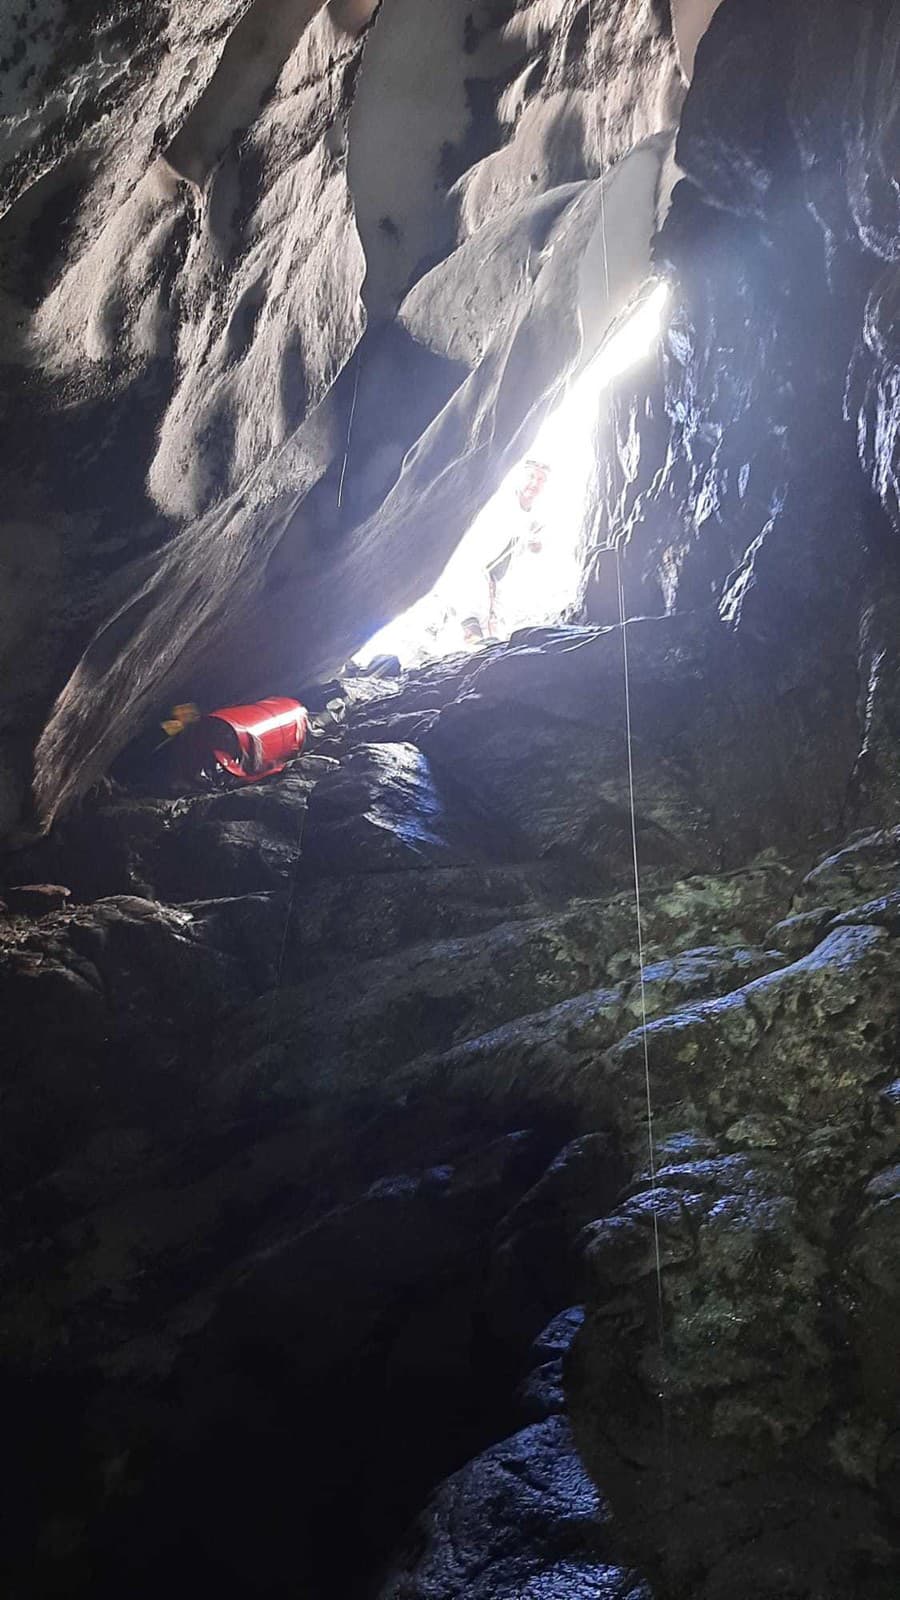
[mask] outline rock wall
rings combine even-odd
[[[900,1574],[898,911],[897,698],[893,113],[898,8],[833,5],[729,0],[679,8],[683,40],[709,10],[678,135],[679,183],[655,251],[675,282],[675,310],[658,362],[618,387],[598,426],[597,544],[610,545],[586,585],[584,626],[532,631],[393,683],[355,677],[322,689],[312,747],[279,779],[231,792],[186,794],[138,750],[45,840],[5,862],[7,914],[1,920],[6,1288],[2,1329],[10,1525],[3,1556],[10,1593],[157,1594],[162,1586],[374,1600],[848,1600],[895,1600]],[[481,400],[505,419],[498,463],[543,401],[514,375],[559,370],[523,358],[558,341],[560,292],[591,259],[598,191],[559,169],[577,188],[516,212],[520,134],[459,159],[454,252],[420,273],[398,322],[362,343],[358,395],[377,360],[423,377],[388,442],[364,403],[361,435],[386,449],[350,497],[356,529],[402,528],[420,486],[425,528],[448,437],[471,447]],[[183,589],[150,588],[98,637],[45,744],[62,774],[100,771],[132,722],[126,717],[93,765],[88,687],[123,690],[132,714],[178,674],[185,633],[143,681],[128,631],[156,614],[190,620],[210,664],[226,644],[186,566]],[[485,328],[484,350],[429,312],[497,242],[524,261],[523,239],[565,246],[497,358],[488,295],[464,332]],[[542,41],[539,67],[507,83],[519,130],[555,115],[554,86],[584,71],[575,14],[522,5],[466,44],[475,56],[513,38]],[[224,501],[190,532],[223,585],[222,610],[254,579],[237,502]],[[419,244],[395,220],[346,302],[349,354],[364,304],[380,316]],[[371,57],[323,14],[302,34],[360,86],[353,114],[372,132],[366,60],[397,68],[387,28]],[[346,417],[356,383],[346,358],[332,398],[300,425],[321,483],[337,470],[323,416]],[[392,460],[442,406],[393,523],[377,520]],[[279,657],[278,629],[270,649],[232,657],[245,689]],[[656,207],[664,152],[655,143],[644,215]],[[676,68],[660,23],[639,36]],[[459,79],[440,85],[459,132]],[[295,481],[268,517],[297,515]],[[273,572],[290,597],[291,551]],[[626,742],[626,651],[633,761]]]
[[[891,1596],[896,1591],[896,1191],[900,1134],[895,1076],[900,848],[896,829],[870,830],[816,862],[838,834],[853,755],[837,746],[828,765],[820,701],[779,729],[768,684],[754,672],[723,688],[730,634],[663,617],[629,624],[644,968],[638,962],[619,629],[541,631],[396,683],[349,679],[317,728],[316,750],[257,788],[179,798],[113,785],[17,865],[19,881],[49,876],[72,890],[69,904],[41,915],[40,892],[11,886],[0,938],[5,1083],[3,1131],[7,1272],[3,1334],[8,1454],[16,1466],[5,1560],[9,1592],[156,1593],[168,1574],[221,1592],[501,1600],[537,1597]],[[655,1169],[650,1177],[642,1015],[647,1016]]]
[[[441,470],[465,449],[480,449],[479,480],[423,529],[377,510],[401,477],[402,461],[463,384],[469,367],[438,354],[396,315],[409,288],[461,245],[517,219],[529,236],[532,280],[549,239],[540,208],[548,192],[588,179],[675,120],[681,87],[667,13],[653,0],[585,5],[583,0],[439,0],[425,8],[404,0],[362,4],[261,0],[234,6],[143,0],[89,7],[89,27],[71,5],[14,6],[0,38],[6,97],[0,107],[0,247],[7,621],[4,643],[3,771],[7,798],[0,828],[7,833],[28,787],[31,749],[86,646],[89,651],[61,703],[39,759],[42,816],[99,777],[120,747],[188,683],[191,698],[223,699],[292,687],[336,666],[440,567],[502,462],[484,456],[484,429],[511,332],[526,309],[507,286],[482,307],[483,345],[495,353],[473,385],[480,433],[464,395],[441,432]],[[570,303],[556,311],[560,351],[531,361],[528,406],[536,406],[574,355]],[[431,458],[400,499],[415,505],[438,469]],[[497,419],[498,446],[514,422]]]

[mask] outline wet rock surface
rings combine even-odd
[[[673,318],[655,371],[621,383],[598,441],[597,542],[620,538],[587,588],[583,626],[532,632],[402,678],[322,685],[317,750],[253,789],[186,795],[126,765],[39,843],[4,862],[0,950],[4,1445],[9,1464],[2,1580],[10,1595],[156,1596],[163,1590],[381,1600],[895,1600],[900,1582],[900,1079],[896,407],[895,8],[825,4],[724,0],[698,49],[677,152],[684,172],[655,253],[677,279]],[[136,205],[182,285],[169,304],[186,353],[176,375],[165,352],[113,369],[104,337],[158,333],[132,321],[154,267],[126,240],[140,285],[122,302],[120,237],[77,324],[92,329],[94,378],[73,410],[57,373],[53,439],[127,411],[143,373],[141,479],[158,447],[140,554],[168,553],[139,571],[128,607],[92,647],[56,732],[83,779],[157,706],[154,647],[186,645],[163,681],[183,693],[272,691],[267,675],[319,657],[332,620],[313,582],[325,549],[379,505],[405,458],[417,465],[393,574],[461,511],[430,490],[501,409],[507,442],[536,396],[482,350],[491,306],[476,296],[466,331],[435,315],[497,235],[557,260],[550,302],[591,231],[556,232],[545,195],[519,213],[537,148],[555,183],[584,177],[584,137],[527,137],[566,118],[584,82],[584,8],[566,5],[531,50],[523,5],[467,38],[493,106],[520,98],[514,134],[423,152],[419,174],[449,161],[460,207],[405,309],[409,329],[367,340],[359,424],[369,467],[348,491],[347,525],[333,516],[335,437],[345,448],[362,281],[338,128],[361,48],[324,13],[282,62],[245,143],[219,114],[235,86],[224,15],[211,28],[226,67],[217,89],[173,75],[195,47],[189,20],[158,81],[172,90],[165,130],[189,182],[214,158],[197,236],[182,226],[195,190],[96,194],[90,175],[67,291],[72,297],[111,218]],[[305,352],[306,387],[287,388],[275,422],[259,367],[280,372],[296,299],[255,283],[261,255],[328,215],[342,269]],[[673,60],[665,24],[621,9],[620,46],[648,66],[617,108],[626,144]],[[384,229],[371,213],[370,289],[381,314],[406,285],[417,228]],[[126,547],[85,511],[95,548],[62,633],[73,651]],[[217,437],[228,487],[247,492],[177,539],[170,493],[210,494]],[[558,373],[553,316],[517,328],[504,357],[545,342],[542,384]],[[374,425],[381,376],[413,373],[386,440]],[[641,909],[638,941],[624,685],[627,643]],[[238,192],[241,239],[210,263],[204,255]],[[230,611],[238,548],[260,581],[245,610]],[[251,424],[260,394],[289,450],[275,457]],[[280,130],[298,95],[316,138],[301,150]],[[96,136],[131,115],[124,67]],[[58,671],[39,645],[29,717]],[[49,537],[37,564],[48,594],[64,589]],[[347,562],[341,628],[363,615]],[[243,646],[259,607],[272,623],[257,653]],[[448,188],[412,187],[406,222]],[[203,327],[185,283],[214,285]],[[60,450],[82,488],[98,460]],[[428,448],[421,431],[450,396],[459,396]],[[227,436],[199,426],[204,406],[231,419]],[[42,284],[36,313],[46,325],[61,292]],[[36,389],[15,425],[27,431],[46,399]],[[618,628],[618,568],[630,621]],[[134,499],[133,473],[107,513]],[[342,367],[331,410],[315,409]],[[152,144],[153,96],[138,119]]]
[[[365,697],[349,687],[329,737],[336,756],[307,758],[253,789],[166,799],[108,788],[19,864],[30,882],[43,854],[74,894],[40,919],[12,911],[0,923],[4,1047],[5,1367],[10,1382],[9,1449],[32,1468],[18,1479],[7,1583],[95,1595],[156,1592],[172,1567],[225,1593],[333,1593],[401,1599],[760,1594],[889,1595],[896,1583],[896,1225],[900,1131],[896,1075],[900,853],[893,829],[870,830],[815,856],[805,835],[779,856],[730,841],[727,871],[710,869],[708,833],[696,835],[688,759],[679,761],[681,848],[645,862],[640,973],[626,839],[559,851],[557,829],[501,828],[497,799],[512,761],[520,816],[551,815],[581,840],[589,785],[567,759],[582,702],[558,686],[563,635],[551,632]],[[541,708],[504,743],[480,720],[456,770],[457,722],[500,673],[506,703]],[[640,815],[672,803],[666,763],[657,800],[647,762]],[[654,1174],[648,1174],[646,1036],[655,1140]],[[421,747],[410,742],[408,716],[431,700]],[[611,640],[614,635],[572,630],[573,655]],[[673,751],[698,733],[672,711]],[[382,742],[365,739],[376,706]]]
[[[577,1457],[568,1424],[560,1416],[534,1424],[488,1451],[444,1485],[424,1515],[407,1558],[408,1565],[390,1579],[381,1592],[383,1600],[427,1600],[451,1593],[468,1594],[480,1600],[545,1596],[598,1597],[602,1600],[640,1600],[650,1594],[634,1573],[606,1564],[608,1512]]]
[[[530,1],[443,3],[427,12],[408,0],[171,0],[99,0],[92,8],[49,0],[12,0],[0,22],[0,405],[4,419],[3,700],[0,730],[0,830],[6,834],[27,802],[31,750],[55,699],[98,626],[113,623],[91,654],[91,688],[78,713],[94,724],[106,672],[133,649],[161,699],[186,675],[212,704],[283,690],[334,669],[377,625],[415,598],[418,561],[442,564],[458,534],[449,504],[424,536],[421,512],[400,560],[398,537],[357,535],[394,489],[406,458],[480,363],[476,387],[487,394],[548,236],[582,186],[641,141],[671,127],[683,94],[668,14],[652,0],[601,6],[588,18],[579,0],[558,0],[538,17]],[[128,669],[100,725],[74,735],[80,763],[131,702]],[[462,294],[471,302],[469,338],[460,352],[447,336]],[[432,285],[424,307],[401,308],[426,274]],[[127,738],[153,711],[135,704]],[[436,467],[413,490],[417,508]],[[601,105],[593,92],[598,74],[608,81]],[[510,247],[497,255],[497,229]]]

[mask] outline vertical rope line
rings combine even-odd
[[[282,988],[284,967],[290,930],[292,923],[298,878],[302,856],[302,850],[308,807],[308,795],[301,811],[297,830],[294,861],[292,867],[286,908],[275,971],[275,981],[271,990],[267,1011],[265,1041],[263,1051],[263,1070],[269,1069],[272,1062],[274,1036],[275,1014]]]
[[[652,1188],[656,1187],[656,1159],[647,1019],[638,840],[637,836],[628,642],[624,584],[619,547],[615,551],[620,629],[622,637],[628,790],[635,902],[641,1024],[648,1138],[649,1172]],[[653,1208],[653,1229],[658,1303],[660,1318],[660,1341],[662,1350],[662,1311],[663,1305],[661,1259],[658,1214]]]
[[[615,551],[619,615],[623,660],[628,786],[639,977],[639,989],[649,1168],[651,1192],[656,1190],[656,1156],[647,1016],[638,841],[637,837],[627,620],[624,584],[619,546]],[[660,1394],[662,1437],[662,1463],[664,1487],[662,1549],[664,1569],[668,1554],[667,1519],[672,1503],[672,1472],[669,1404],[666,1381],[665,1319],[658,1209],[654,1203],[652,1211],[652,1225],[656,1283],[657,1334],[660,1368]]]
[[[589,73],[591,88],[590,105],[589,109],[593,114],[594,134],[595,140],[600,150],[601,180],[603,176],[604,161],[602,147],[602,135],[599,114],[597,90],[598,86],[593,0],[587,0],[587,11],[589,42]],[[601,208],[603,205],[603,196],[601,192]]]
[[[622,645],[626,753],[639,983],[641,1031],[647,1124],[647,1140],[651,1191],[656,1189],[656,1155],[648,1032],[640,878],[640,864],[637,831],[633,749],[633,736],[626,603],[620,544],[618,540],[614,542],[619,620]],[[668,1513],[672,1499],[671,1452],[668,1400],[665,1378],[665,1326],[659,1219],[655,1204],[652,1213],[653,1242],[657,1297],[657,1332],[660,1366],[663,1466],[665,1489],[664,1518]],[[588,0],[589,44],[595,131],[600,159],[600,218],[604,282],[608,309],[611,302],[607,217],[605,189],[607,170],[604,125],[599,113],[597,68],[594,29],[593,0]],[[612,452],[610,467],[612,506],[617,499],[617,420],[614,380],[610,381],[608,393]],[[666,1539],[663,1531],[665,1563]]]
[[[637,836],[629,662],[624,581],[619,543],[615,542],[615,554],[619,619],[622,640],[628,789],[636,918],[637,951],[639,971],[641,1022],[648,1129],[649,1171],[652,1187],[656,1181],[656,1164],[647,1019],[638,840]],[[607,221],[605,195],[606,165],[605,136],[597,105],[598,88],[593,20],[593,0],[588,0],[588,17],[595,120],[600,156],[600,210],[602,254],[607,306],[611,298]],[[608,388],[611,429],[611,466],[612,492],[615,501],[617,473],[616,415],[614,380]],[[662,1314],[662,1279],[658,1216],[654,1208],[653,1223],[658,1305]]]
[[[342,466],[339,482],[337,498],[337,508],[341,509],[345,479],[349,458],[352,430],[355,415],[360,377],[361,359],[361,343],[357,348],[355,377],[348,423],[345,451]]]

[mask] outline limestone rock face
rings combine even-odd
[[[639,967],[629,839],[613,826],[595,766],[598,738],[608,782],[627,783],[626,748],[602,745],[604,649],[622,645],[617,630],[549,630],[366,694],[348,681],[329,747],[252,790],[166,799],[113,786],[18,862],[23,882],[43,864],[73,895],[38,921],[14,910],[0,924],[5,1096],[2,1161],[9,1221],[3,1360],[25,1406],[9,1408],[12,1449],[48,1453],[61,1464],[22,1505],[4,1557],[13,1589],[26,1572],[70,1593],[152,1592],[174,1563],[198,1586],[215,1574],[223,1593],[304,1591],[414,1600],[566,1595],[756,1597],[777,1590],[837,1600],[853,1572],[879,1600],[896,1590],[896,1197],[900,1140],[895,1054],[900,848],[894,828],[839,839],[834,808],[853,761],[820,767],[816,848],[809,813],[791,835],[769,694],[747,695],[744,743],[755,756],[754,824],[780,853],[743,827],[678,695],[697,700],[694,675],[666,677],[674,639],[690,641],[662,618],[628,627],[667,712],[667,756],[637,765],[644,968]],[[820,746],[820,727],[792,723],[796,773]],[[660,741],[636,673],[634,715]],[[716,833],[695,821],[717,785]],[[488,703],[460,742],[457,720]],[[648,1170],[647,1062],[654,1134]]]
[[[848,38],[842,7],[790,4],[774,12],[749,2],[717,9],[701,44],[678,135],[677,157],[684,174],[656,247],[659,263],[675,273],[677,302],[655,376],[622,381],[613,409],[617,449],[601,466],[600,496],[609,522],[628,542],[622,553],[629,609],[653,612],[716,604],[728,625],[776,648],[787,674],[820,622],[831,643],[818,671],[827,674],[844,652],[855,653],[861,625],[870,642],[871,728],[859,782],[874,797],[879,771],[890,788],[892,712],[887,684],[895,654],[891,576],[877,583],[862,614],[858,603],[867,550],[881,559],[892,541],[890,308],[890,265],[896,231],[891,196],[882,182],[893,125],[880,63],[892,55],[894,19],[887,7],[864,8],[861,31]],[[600,573],[588,593],[588,615],[611,622],[617,614],[614,573],[601,557]],[[750,63],[761,58],[771,64],[762,81]],[[828,528],[829,557],[822,560],[822,530]],[[872,76],[872,99],[861,87]]]
[[[9,1457],[3,1592],[144,1599],[169,1591],[352,1600],[896,1600],[900,1578],[900,1080],[900,829],[894,357],[896,8],[750,1],[673,8],[681,61],[656,6],[413,3],[355,4],[93,9],[103,70],[77,12],[42,4],[2,25],[19,110],[6,117],[8,378],[19,463],[5,482],[12,550],[9,811],[51,695],[75,666],[41,742],[42,795],[58,826],[3,862],[0,914],[0,1179],[4,1200],[3,1419]],[[84,794],[165,700],[299,689],[431,572],[643,267],[672,152],[658,128],[683,71],[691,79],[677,138],[682,172],[654,252],[673,282],[673,315],[659,356],[620,384],[598,427],[595,544],[580,623],[523,633],[391,681],[347,675],[312,690],[312,748],[278,777],[244,789],[189,791],[148,737]],[[606,294],[601,219],[613,202],[631,231]],[[603,119],[587,92],[606,82]]]
[[[138,729],[148,707],[123,707],[129,677],[146,679],[156,709],[179,679],[220,700],[247,693],[253,655],[269,692],[335,666],[366,636],[445,560],[466,522],[426,541],[410,579],[408,551],[385,563],[391,523],[357,534],[395,485],[405,455],[459,387],[466,370],[397,318],[403,297],[426,270],[524,213],[539,265],[545,205],[564,210],[574,190],[649,136],[673,127],[681,92],[668,20],[651,0],[585,7],[569,0],[546,6],[443,0],[424,9],[413,0],[252,0],[164,5],[148,0],[88,8],[15,2],[0,22],[0,222],[4,541],[2,829],[8,830],[28,781],[29,748],[94,629],[112,617],[46,751],[47,810],[124,708],[118,746]],[[514,317],[518,254],[510,250],[506,275],[481,302],[481,349],[500,348]],[[532,405],[573,357],[562,345],[553,360],[533,363]],[[477,280],[478,244],[455,281],[469,294]],[[290,591],[276,618],[271,609],[288,576]],[[490,393],[496,358],[475,385]]]

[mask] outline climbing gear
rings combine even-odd
[[[348,421],[345,450],[339,480],[337,495],[337,508],[341,509],[343,501],[343,492],[349,461],[352,432],[358,396],[362,358],[362,346],[360,342],[357,346],[355,375]]]
[[[286,698],[268,698],[255,703],[222,708],[198,718],[187,727],[181,746],[185,767],[191,778],[216,780],[223,776],[242,783],[254,782],[282,771],[288,761],[300,754],[305,744],[308,730],[308,712],[298,701]]]
[[[171,738],[181,734],[188,726],[200,720],[201,714],[198,707],[192,703],[183,703],[173,707],[170,718],[161,723],[162,730]]]

